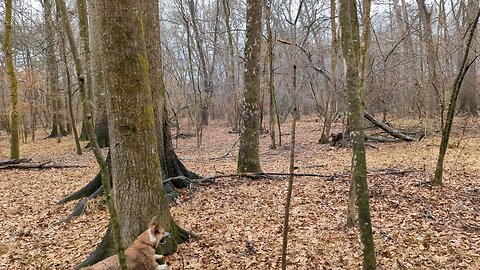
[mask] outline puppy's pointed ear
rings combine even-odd
[[[153,229],[157,229],[158,228],[158,224],[157,217],[155,216],[153,217],[152,218],[149,224],[149,228]]]

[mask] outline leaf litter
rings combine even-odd
[[[431,134],[419,142],[405,143],[377,144],[375,149],[367,148],[367,165],[370,171],[369,180],[372,219],[379,269],[480,269],[480,140],[477,128],[468,131],[467,139],[460,133],[452,135],[452,146],[447,153],[443,187],[434,187],[427,183],[433,173],[438,152],[439,138],[437,134]],[[7,170],[0,173],[0,269],[71,269],[89,255],[100,241],[108,223],[108,216],[103,200],[98,198],[89,202],[86,213],[66,224],[59,222],[71,212],[76,202],[56,206],[58,200],[89,182],[97,174],[98,167],[91,152],[76,157],[72,138],[65,138],[59,145],[54,138],[22,145],[22,155],[37,162],[48,161],[59,164],[84,165],[89,167],[40,170]],[[179,225],[202,236],[200,240],[193,240],[179,246],[178,252],[167,257],[173,269],[280,269],[281,241],[287,182],[285,177],[275,177],[255,180],[235,177],[217,179],[213,184],[192,186],[181,191],[181,196],[172,203],[172,214]],[[317,144],[320,133],[318,123],[309,118],[298,123],[296,151],[297,173],[336,174],[332,179],[309,177],[295,177],[291,212],[288,248],[288,269],[361,269],[361,247],[357,228],[345,228],[347,199],[349,183],[350,149]],[[205,129],[202,150],[197,152],[194,138],[178,139],[177,153],[189,169],[205,176],[235,173],[237,149],[225,156],[239,136],[228,132],[229,128],[218,123]],[[264,133],[261,137],[261,157],[262,170],[270,172],[287,172],[289,165],[289,134],[283,137],[283,145],[274,151],[269,149],[269,135]],[[8,137],[3,134],[0,138],[0,160],[7,160]],[[375,174],[375,170],[414,170],[406,174]],[[479,118],[470,125],[478,127]],[[284,133],[288,133],[288,122],[284,127]]]

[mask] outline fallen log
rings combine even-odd
[[[51,169],[70,168],[79,168],[86,167],[88,166],[78,165],[71,165],[53,164],[49,164],[53,162],[51,161],[46,161],[48,162],[29,164],[20,163],[16,164],[11,164],[0,166],[0,170],[17,169]]]
[[[367,141],[380,142],[388,143],[391,142],[397,142],[401,141],[401,139],[395,138],[388,138],[375,136],[367,135],[365,133],[365,138]]]
[[[274,176],[279,176],[310,177],[323,178],[327,181],[332,181],[336,178],[343,177],[349,177],[351,172],[345,172],[329,174],[298,173],[269,172],[259,172],[257,173],[239,173],[225,174],[210,176],[205,177],[197,179],[189,179],[183,176],[179,176],[166,179],[164,183],[172,182],[180,180],[187,180],[193,183],[213,183],[216,179],[223,178],[240,177],[244,177],[253,179],[270,178]],[[397,170],[389,168],[384,169],[377,169],[367,172],[368,176],[383,175],[401,175],[419,171],[420,170],[415,169]]]
[[[405,141],[410,142],[415,140],[414,138],[403,133],[396,129],[391,127],[384,123],[375,119],[369,112],[365,111],[364,112],[364,117],[368,120],[373,124],[383,130],[389,134],[394,137]]]
[[[3,166],[7,165],[16,164],[27,163],[31,161],[31,159],[23,158],[21,159],[15,159],[3,161],[0,162],[0,167]]]

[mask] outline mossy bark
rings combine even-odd
[[[360,77],[361,57],[360,39],[356,4],[356,0],[340,0],[340,6],[339,17],[342,34],[341,38],[343,55],[346,65],[346,87],[349,112],[349,124],[352,147],[351,185],[355,185],[357,200],[359,225],[363,250],[363,270],[374,270],[376,266],[372,227],[370,214],[369,197],[367,178],[364,130],[363,124],[364,98]]]
[[[263,0],[256,1],[250,0],[247,3],[247,8],[246,19],[247,23],[245,53],[246,63],[244,79],[244,100],[242,116],[243,124],[241,131],[239,152],[237,166],[237,171],[242,173],[245,172],[261,172],[259,153],[260,117],[260,78],[261,74],[259,64],[259,60],[261,48],[261,35],[262,25],[261,27]]]
[[[120,264],[122,270],[126,269],[126,263],[123,244],[122,241],[118,214],[114,202],[107,163],[102,153],[97,141],[94,133],[93,120],[91,108],[87,95],[85,84],[85,78],[84,71],[78,48],[74,36],[70,22],[65,2],[62,0],[55,0],[56,8],[60,11],[63,27],[68,39],[75,66],[77,81],[81,97],[84,120],[92,148],[100,168],[100,173],[108,210],[110,215],[110,222],[112,229],[113,237]]]
[[[148,106],[152,107],[152,115],[154,122],[153,133],[155,145],[151,146],[157,151],[159,166],[160,167],[156,168],[158,181],[160,184],[157,191],[155,205],[157,205],[154,213],[158,218],[162,227],[171,232],[175,236],[168,240],[165,245],[160,245],[158,251],[162,254],[169,254],[175,252],[177,243],[181,243],[180,234],[178,229],[171,216],[164,186],[162,181],[165,174],[169,173],[169,168],[175,169],[170,159],[178,160],[173,150],[170,131],[167,125],[166,96],[161,52],[160,33],[160,23],[158,2],[153,0],[143,1],[143,3],[140,7],[144,17],[146,42],[146,54],[148,61],[148,68],[147,73],[152,99]],[[179,175],[178,172],[174,175]]]
[[[19,114],[17,81],[16,77],[15,68],[11,46],[12,20],[12,13],[13,7],[12,0],[7,0],[5,8],[5,27],[4,50],[6,63],[6,67],[11,95],[11,119],[10,130],[11,134],[10,143],[10,159],[19,159],[20,155],[19,142],[20,116]]]

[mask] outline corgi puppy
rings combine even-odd
[[[158,245],[166,242],[167,238],[172,235],[157,224],[154,217],[149,225],[147,230],[142,233],[125,251],[127,269],[138,270],[170,270],[169,265],[165,264],[160,265],[155,261],[158,259],[163,259],[162,255],[155,254],[155,249]],[[120,269],[118,255],[113,255],[93,265],[82,269],[87,270],[115,270]]]

